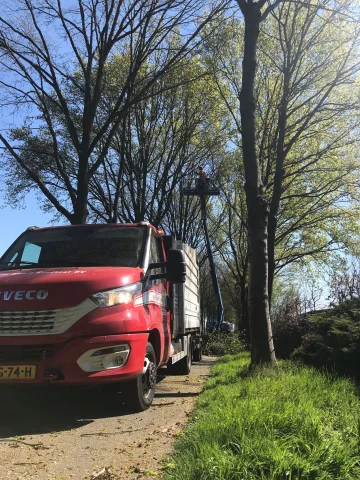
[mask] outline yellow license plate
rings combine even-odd
[[[11,366],[0,366],[0,381],[7,380],[16,380],[31,379],[35,379],[36,375],[36,365],[19,365]]]

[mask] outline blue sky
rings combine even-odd
[[[0,244],[0,254],[1,256],[10,245],[27,227],[36,225],[40,227],[49,226],[52,219],[52,215],[43,213],[39,207],[36,200],[32,194],[28,194],[24,203],[27,207],[21,208],[1,207],[2,201],[0,204],[0,223],[1,227]]]

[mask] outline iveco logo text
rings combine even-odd
[[[48,291],[46,290],[29,290],[27,291],[23,290],[19,290],[17,291],[8,291],[0,292],[0,299],[7,301],[12,300],[17,300],[15,301],[27,299],[28,300],[45,300],[48,296]]]

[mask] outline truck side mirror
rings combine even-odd
[[[170,249],[167,253],[167,271],[166,278],[168,282],[175,284],[181,283],[185,283],[186,277],[186,270],[185,257],[183,251],[178,249]]]

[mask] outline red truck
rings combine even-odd
[[[0,259],[0,384],[63,384],[82,385],[119,384],[126,399],[135,410],[146,410],[151,404],[155,393],[157,369],[165,364],[170,372],[189,374],[192,360],[201,361],[201,336],[198,285],[199,277],[195,250],[168,236],[163,236],[150,223],[120,224],[64,226],[44,228],[31,227],[21,234]]]

